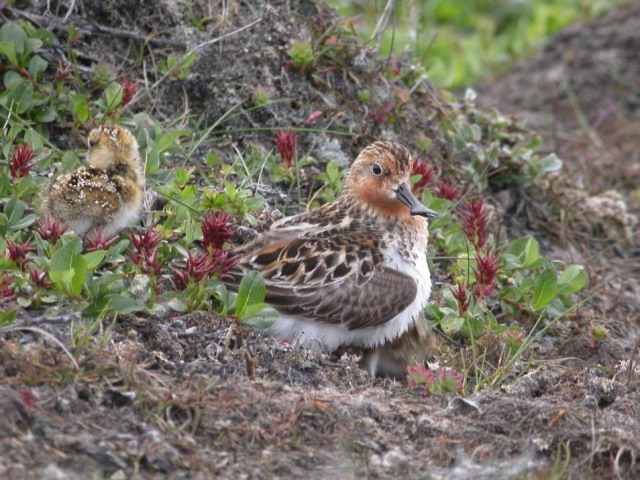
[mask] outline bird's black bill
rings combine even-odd
[[[418,215],[426,217],[433,217],[438,216],[436,212],[426,207],[414,196],[406,182],[402,182],[396,190],[396,195],[397,199],[409,208],[411,215]]]

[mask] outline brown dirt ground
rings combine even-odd
[[[621,228],[633,229],[630,218],[638,213],[640,130],[640,6],[631,4],[589,24],[574,26],[552,39],[537,57],[516,67],[512,73],[479,90],[479,103],[528,118],[569,167],[562,181],[521,191],[497,192],[494,202],[506,202],[504,218],[495,220],[515,232],[535,232],[549,254],[588,264],[595,297],[575,317],[550,330],[538,346],[539,365],[518,377],[497,390],[486,389],[464,399],[423,395],[402,382],[370,378],[357,367],[357,355],[334,358],[277,342],[233,321],[208,313],[154,317],[132,315],[102,327],[88,348],[76,347],[76,365],[52,339],[51,334],[69,347],[69,324],[83,321],[70,311],[49,319],[21,311],[20,326],[45,329],[50,335],[22,329],[4,333],[0,349],[0,478],[119,478],[300,478],[640,478],[640,392],[634,345],[639,333],[640,281],[638,240],[606,229],[613,217],[630,216]],[[443,108],[433,88],[418,90],[393,124],[375,125],[367,108],[354,99],[364,85],[372,91],[373,105],[391,97],[399,84],[371,52],[349,39],[336,59],[319,66],[314,75],[293,73],[283,68],[290,39],[337,28],[335,16],[321,2],[249,1],[193,2],[193,15],[211,20],[200,29],[189,23],[185,1],[151,1],[132,11],[123,1],[79,1],[69,18],[84,35],[76,49],[87,68],[106,57],[132,78],[143,79],[136,54],[151,65],[171,52],[183,52],[207,40],[228,36],[198,51],[198,59],[187,81],[164,80],[135,106],[161,119],[200,117],[210,124],[238,102],[246,106],[255,85],[268,85],[281,102],[230,121],[213,147],[222,155],[251,146],[271,150],[271,132],[228,132],[248,128],[301,125],[313,110],[325,111],[325,128],[340,126],[356,134],[340,140],[315,132],[301,137],[302,149],[324,162],[329,158],[347,159],[375,137],[390,136],[417,142],[422,135],[433,139],[432,155],[439,169],[444,169],[451,150],[436,128]],[[66,2],[19,2],[1,11],[7,18],[29,18],[55,31],[64,46]],[[597,210],[595,222],[575,206],[614,188],[622,201],[609,217]],[[589,341],[589,325],[604,324],[611,334],[594,348]],[[61,127],[56,137],[67,146],[77,141]],[[261,18],[256,25],[240,33],[231,32]],[[120,30],[101,35],[98,25]],[[578,105],[587,123],[575,120]],[[47,51],[52,60],[65,48]],[[159,33],[144,44],[149,32]]]

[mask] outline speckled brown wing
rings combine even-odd
[[[91,167],[87,167],[68,174],[61,178],[51,186],[43,208],[45,213],[55,214],[66,220],[73,220],[81,217],[102,218],[108,221],[110,217],[115,214],[122,202],[121,197],[121,188],[102,171]]]
[[[230,273],[236,285],[247,271],[258,270],[264,277],[267,289],[266,301],[282,314],[330,324],[343,324],[350,330],[383,325],[408,307],[417,295],[417,284],[411,277],[381,264],[382,256],[373,252],[379,251],[373,243],[372,236],[362,235],[357,239],[351,238],[349,243],[333,236],[326,238],[303,238],[286,239],[257,249],[253,247]]]

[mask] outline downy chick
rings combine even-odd
[[[62,176],[51,182],[43,197],[42,214],[57,217],[70,224],[70,230],[83,237],[90,230],[103,227],[108,235],[115,234],[135,221],[139,216],[143,202],[145,177],[137,139],[126,129],[119,126],[101,126],[92,130],[88,136],[88,165]]]

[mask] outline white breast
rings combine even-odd
[[[137,199],[132,202],[126,203],[122,205],[108,227],[107,227],[109,235],[114,234],[131,225],[139,218],[142,206],[142,201]]]

